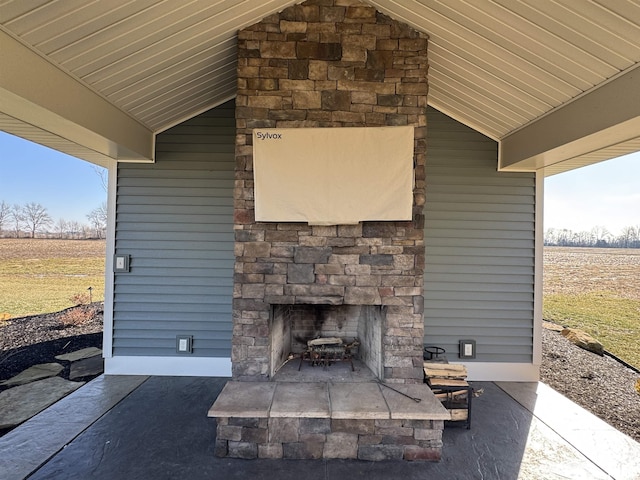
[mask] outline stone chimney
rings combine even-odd
[[[379,356],[382,362],[381,377],[387,382],[422,383],[423,314],[424,226],[427,83],[427,36],[382,14],[363,2],[344,0],[311,0],[286,9],[238,33],[238,92],[236,102],[236,163],[234,199],[235,257],[232,357],[234,380],[268,380],[275,370],[271,353],[274,305],[295,305],[375,306],[379,308],[382,334]],[[259,223],[254,220],[254,182],[252,164],[252,133],[254,128],[377,127],[399,125],[414,126],[414,163],[413,220],[401,222],[363,222],[357,225],[312,226],[300,223]]]

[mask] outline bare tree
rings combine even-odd
[[[57,232],[60,239],[63,239],[68,229],[68,222],[62,218],[60,218],[56,224],[56,232]]]
[[[15,204],[11,206],[9,216],[12,222],[15,233],[16,238],[19,238],[24,219],[23,213],[23,209],[19,204]]]
[[[4,224],[9,218],[11,208],[10,205],[3,200],[0,204],[0,234],[3,230]]]
[[[604,246],[608,245],[611,241],[613,237],[606,227],[600,226],[594,226],[591,231],[593,236],[594,236],[595,240],[594,246]]]
[[[104,191],[107,192],[108,190],[108,170],[104,168],[97,165],[93,166],[95,172],[100,178],[101,184]]]
[[[90,222],[96,233],[97,238],[103,238],[103,233],[106,228],[107,222],[107,206],[105,201],[100,206],[90,212],[87,217]]]
[[[75,221],[72,221],[68,222],[67,228],[72,238],[78,238],[82,230],[82,226],[79,222],[74,220]]]
[[[633,226],[628,226],[623,228],[620,235],[618,239],[620,246],[624,248],[630,248],[634,247],[636,236],[636,230]]]
[[[52,220],[45,207],[38,203],[30,202],[23,207],[22,210],[25,224],[31,234],[31,238],[35,238],[35,233],[41,229],[51,225],[52,224]]]

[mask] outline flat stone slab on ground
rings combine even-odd
[[[66,354],[59,355],[55,357],[56,360],[67,361],[72,362],[80,360],[97,356],[102,354],[102,350],[98,348],[94,347],[89,347]]]
[[[0,429],[10,428],[20,424],[56,402],[70,393],[74,391],[84,384],[84,382],[72,382],[59,377],[52,377],[16,387],[0,392]]]
[[[40,364],[32,366],[13,377],[0,383],[0,385],[5,386],[14,387],[50,377],[56,377],[64,368],[63,366],[57,363],[47,363],[45,364]]]
[[[103,372],[104,368],[104,360],[101,355],[96,355],[91,357],[82,359],[71,363],[69,377],[70,380],[77,380],[77,379],[89,376],[97,375]]]

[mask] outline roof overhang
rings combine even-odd
[[[16,128],[22,123],[83,147],[98,154],[120,161],[154,162],[154,133],[85,85],[63,71],[7,33],[0,31],[0,49],[3,65],[19,65],[21,68],[3,68],[0,77],[0,111],[14,120]],[[9,121],[2,125],[11,125]]]
[[[611,158],[617,150],[613,147],[626,145],[633,151],[634,145],[640,146],[640,68],[636,67],[540,118],[500,140],[499,169],[507,171],[528,171],[544,169],[548,173],[557,173],[568,165],[575,168]]]
[[[0,64],[11,67],[0,69],[0,129],[101,165],[118,161],[153,162],[155,135],[236,96],[237,31],[295,4],[296,0],[189,2],[167,2],[163,0],[88,2],[6,0],[0,3]],[[429,35],[429,105],[499,143],[498,169],[508,171],[539,171],[550,175],[640,150],[639,100],[640,48],[640,4],[636,2],[537,2],[433,0],[364,0],[383,13]],[[318,5],[295,6],[288,14],[300,19],[317,17]],[[340,9],[362,0],[339,0]]]

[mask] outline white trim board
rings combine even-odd
[[[109,358],[105,358],[105,375],[146,375],[169,376],[231,377],[231,359],[218,357],[181,357],[173,356],[169,357],[149,356],[116,356]]]
[[[121,356],[105,358],[105,375],[144,375],[179,376],[231,377],[231,359],[222,357],[183,357]],[[531,364],[515,363],[466,362],[469,381],[511,381],[528,382],[539,381],[539,366]]]
[[[463,364],[467,367],[468,381],[502,381],[525,382],[535,382],[539,381],[540,373],[540,366],[526,363],[508,363],[486,362],[469,362]]]
[[[108,167],[108,175],[107,216],[106,249],[105,270],[105,281],[103,317],[103,355],[106,359],[112,357],[113,341],[113,319],[114,285],[113,258],[115,253],[115,238],[117,187],[117,164],[114,160]]]

